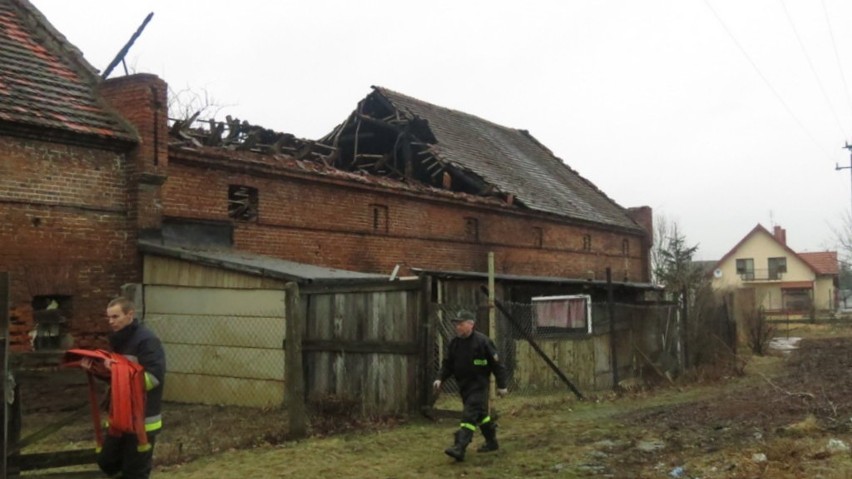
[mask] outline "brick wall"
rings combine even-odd
[[[99,86],[99,92],[104,98],[138,133],[139,143],[129,156],[128,208],[131,219],[135,220],[139,229],[158,229],[162,224],[160,186],[165,178],[168,165],[168,121],[167,84],[156,76],[149,74],[135,74],[107,80]]]
[[[605,268],[611,267],[616,280],[644,281],[646,255],[641,234],[624,234],[587,226],[571,225],[535,214],[518,214],[516,209],[473,204],[459,199],[432,200],[424,194],[324,178],[309,179],[285,174],[251,173],[250,168],[237,172],[216,167],[211,159],[206,166],[174,157],[170,160],[169,175],[163,187],[164,215],[168,217],[228,221],[228,185],[249,186],[258,190],[259,214],[256,221],[235,221],[234,243],[237,248],[290,260],[358,271],[390,274],[395,265],[433,269],[487,271],[487,252],[494,251],[497,272],[510,274],[605,278]],[[478,239],[472,236],[471,218],[478,224]],[[584,236],[588,236],[590,244],[585,247]],[[377,206],[379,210],[378,222],[374,214]]]
[[[102,320],[104,307],[108,299],[119,294],[122,284],[139,280],[135,236],[127,221],[125,163],[123,155],[116,152],[6,137],[0,137],[0,268],[12,274],[11,299],[16,311],[26,312],[34,296],[62,295],[71,297],[72,309],[70,320],[71,332],[80,337],[79,345],[87,346],[92,332],[106,332],[106,323]]]

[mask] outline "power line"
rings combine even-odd
[[[722,27],[726,32],[743,55],[779,102],[811,141],[818,147],[830,161],[831,157],[825,149],[819,143],[794,113],[759,68],[736,38],[716,11],[709,2],[709,0],[704,0],[705,5],[708,7]]]
[[[841,63],[840,58],[832,28],[831,26],[830,17],[824,0],[822,0],[823,11],[824,11],[830,37],[832,44],[835,57],[838,68],[843,85],[847,103],[850,108],[852,112],[852,96],[850,96],[850,92]]]
[[[803,53],[807,61],[809,67],[828,106],[831,111],[841,135],[841,138],[846,138],[846,134],[837,114],[832,104],[809,55],[795,25],[784,0],[778,0],[782,7],[792,30]]]

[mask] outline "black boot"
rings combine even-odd
[[[476,450],[479,452],[487,452],[499,450],[499,445],[496,436],[497,425],[493,422],[488,422],[481,425],[480,428],[486,442]]]
[[[470,429],[462,427],[454,434],[455,440],[454,445],[444,450],[444,452],[459,462],[464,460],[466,446],[472,441],[473,431]]]

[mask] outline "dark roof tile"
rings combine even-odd
[[[531,209],[586,221],[631,229],[640,229],[625,210],[540,143],[526,131],[505,127],[466,113],[438,106],[380,87],[373,87],[376,92],[384,97],[397,110],[411,119],[415,118],[425,119],[437,142],[431,149],[443,160],[463,169],[473,172],[504,193],[510,193],[523,204]]]

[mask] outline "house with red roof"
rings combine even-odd
[[[735,291],[753,296],[752,304],[763,309],[768,315],[781,316],[809,317],[815,314],[834,312],[838,306],[839,265],[836,251],[806,252],[798,253],[789,247],[786,240],[786,229],[776,225],[771,233],[759,223],[724,256],[711,268],[713,288],[718,291]]]

